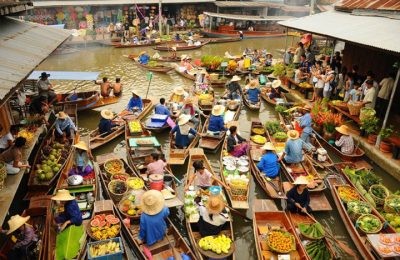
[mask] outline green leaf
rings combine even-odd
[[[84,229],[83,225],[78,226],[72,225],[57,235],[56,240],[56,260],[72,259],[76,257],[79,252],[81,245],[80,241],[84,234]]]

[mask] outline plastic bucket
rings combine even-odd
[[[173,177],[168,175],[164,175],[164,182],[165,186],[167,186],[171,187],[173,182]]]
[[[154,174],[149,176],[150,184],[150,189],[155,190],[161,191],[163,189],[164,183],[163,179],[158,178],[159,176],[158,174]]]

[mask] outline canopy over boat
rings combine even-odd
[[[77,80],[88,81],[97,80],[100,74],[100,72],[88,72],[68,71],[33,71],[28,78],[30,80],[34,80],[39,79],[40,76],[42,72],[45,72],[50,75],[49,79],[54,80]]]
[[[265,17],[261,16],[238,15],[234,14],[227,14],[219,13],[207,12],[203,12],[203,14],[211,17],[215,17],[227,19],[231,20],[235,20],[254,21],[280,21],[287,20],[292,18],[294,17],[288,16],[269,16]]]

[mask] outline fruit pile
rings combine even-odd
[[[325,236],[325,232],[320,223],[319,222],[315,222],[317,223],[309,224],[302,223],[298,225],[300,232],[304,237],[314,239],[321,239]]]
[[[121,212],[130,217],[136,217],[140,216],[142,212],[141,207],[140,205],[136,205],[135,202],[136,198],[135,195],[128,195],[130,196],[126,198],[121,201],[119,205],[119,208]]]
[[[327,260],[332,259],[332,256],[326,245],[323,240],[316,240],[318,241],[313,241],[309,242],[306,246],[306,251],[309,256],[312,260]]]
[[[254,142],[254,143],[262,145],[263,144],[265,144],[266,140],[267,139],[263,136],[259,135],[254,135],[249,138]]]
[[[128,121],[129,130],[131,134],[136,133],[142,133],[142,128],[140,122],[138,120]]]
[[[344,202],[348,202],[354,200],[359,200],[359,196],[356,190],[353,188],[349,186],[340,186],[338,189],[339,196]]]
[[[32,143],[34,136],[34,134],[28,130],[26,129],[21,129],[23,130],[19,131],[17,136],[20,137],[22,137],[26,139],[26,145],[30,145]]]
[[[288,232],[281,230],[276,230],[268,233],[267,239],[268,245],[270,248],[272,250],[279,253],[288,253],[293,250],[295,249],[295,243],[294,236]]]
[[[102,243],[97,243],[93,245],[90,245],[89,250],[89,258],[99,257],[100,256],[117,253],[121,251],[120,244],[119,242],[109,241]]]
[[[137,190],[142,189],[144,186],[144,181],[140,178],[136,177],[132,177],[127,180],[127,184],[130,189]]]
[[[114,193],[119,195],[124,194],[127,190],[127,184],[125,182],[117,180],[114,180],[109,183],[109,187],[110,191]]]
[[[201,248],[206,251],[208,250],[212,251],[217,254],[222,254],[220,253],[226,254],[228,253],[230,248],[231,248],[232,240],[228,237],[223,234],[218,236],[214,238],[213,236],[207,236],[200,239],[199,244],[200,248]]]
[[[113,175],[114,174],[122,173],[124,169],[124,166],[122,161],[118,159],[114,159],[114,160],[107,161],[104,166],[105,170],[109,173]]]
[[[389,223],[396,231],[396,232],[400,233],[400,216],[393,213],[384,213],[382,214],[384,217]],[[400,239],[399,242],[400,244]]]
[[[265,129],[261,128],[254,128],[250,131],[253,131],[251,132],[257,135],[264,135],[265,133]]]
[[[56,142],[51,145],[52,146],[47,146],[43,147],[42,151],[42,155],[40,159],[40,163],[35,165],[36,169],[36,176],[39,181],[48,181],[52,179],[54,175],[59,172],[63,164],[68,156],[68,151],[70,146],[66,145],[64,146]]]
[[[93,238],[97,240],[103,240],[116,237],[119,234],[120,230],[120,221],[118,218],[111,214],[108,215],[104,214],[100,214],[94,216],[90,223],[90,228]]]
[[[121,174],[114,174],[112,177],[113,180],[119,180],[124,182],[127,181],[128,177],[127,175]]]

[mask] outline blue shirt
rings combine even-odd
[[[100,134],[107,133],[111,133],[113,127],[117,126],[116,124],[112,123],[112,121],[108,119],[101,118],[101,119],[98,126]]]
[[[259,101],[258,99],[260,92],[261,94],[260,89],[257,88],[253,89],[248,89],[247,92],[248,94],[248,98],[251,102],[256,103]]]
[[[142,213],[140,219],[140,224],[139,239],[145,242],[149,246],[153,245],[158,241],[163,239],[167,228],[166,218],[167,219],[170,213],[169,209],[166,207],[164,207],[161,212],[155,215],[147,215],[146,213]]]
[[[227,131],[227,128],[224,127],[224,121],[223,116],[219,116],[211,115],[209,123],[208,130],[214,132]]]
[[[132,97],[129,101],[127,106],[126,108],[127,110],[131,110],[135,107],[138,107],[140,111],[143,109],[143,103],[141,98],[139,97]]]
[[[66,202],[64,206],[64,211],[63,216],[64,216],[66,220],[70,220],[72,224],[78,226],[82,224],[82,214],[76,201],[77,200],[73,200]]]
[[[306,114],[299,118],[299,124],[301,128],[302,128],[304,133],[312,134],[312,120],[311,115],[310,113],[306,113]]]
[[[303,141],[300,139],[292,140],[294,139],[290,139],[286,142],[285,149],[285,153],[286,153],[285,157],[285,161],[288,163],[298,163],[302,161],[303,161],[303,156],[302,151],[303,145]]]
[[[190,140],[188,135],[185,135],[181,134],[180,130],[179,125],[176,125],[171,131],[172,134],[176,132],[175,143],[176,146],[179,147],[188,147],[190,143]],[[190,128],[189,133],[193,135],[196,135],[197,133],[195,129]]]
[[[75,125],[71,118],[67,117],[67,118],[63,120],[61,119],[57,119],[55,124],[55,128],[59,135],[62,135],[64,130],[66,130],[69,126],[69,128],[74,130],[76,132],[78,130]]]
[[[147,65],[150,59],[150,56],[145,54],[146,55],[141,55],[139,58],[139,63],[146,65]]]
[[[155,107],[155,114],[158,114],[170,116],[170,111],[166,106],[159,104],[158,103]]]
[[[280,168],[277,155],[272,152],[267,152],[267,153],[263,155],[260,161],[257,165],[257,168],[264,173],[267,177],[274,178],[278,175]]]

